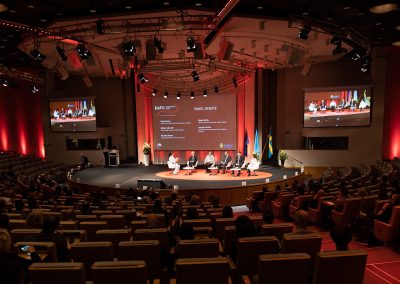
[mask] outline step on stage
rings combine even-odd
[[[72,179],[79,183],[96,186],[110,188],[121,187],[119,188],[141,187],[144,185],[156,188],[169,188],[176,186],[180,189],[219,188],[232,187],[265,183],[267,178],[271,182],[284,179],[284,175],[289,179],[300,173],[300,169],[287,169],[268,166],[263,166],[256,172],[257,176],[247,176],[247,171],[243,169],[241,175],[237,177],[231,175],[230,170],[224,174],[220,173],[212,176],[203,169],[197,169],[189,176],[186,170],[181,169],[178,175],[173,175],[166,165],[154,165],[147,167],[140,165],[124,165],[126,166],[111,168],[97,167],[85,169],[74,174]]]

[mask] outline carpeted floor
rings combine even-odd
[[[395,252],[392,248],[382,246],[376,247],[369,247],[365,244],[354,241],[350,242],[350,249],[357,250],[366,250],[368,254],[367,264],[365,272],[363,284],[400,284],[400,254]],[[330,237],[328,232],[321,231],[320,228],[311,226],[310,228],[320,232],[323,238],[322,251],[336,250],[334,244]],[[249,212],[246,206],[238,206],[233,208],[234,210],[235,217],[242,215],[255,216],[259,217],[262,213],[253,213]],[[284,222],[277,218],[273,223],[279,223]]]

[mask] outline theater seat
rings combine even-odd
[[[96,262],[92,265],[93,281],[94,284],[129,284],[133,283],[142,284],[147,284],[146,264],[145,261],[108,261],[106,262]]]
[[[338,212],[334,210],[332,210],[331,217],[333,222],[337,225],[344,225],[351,224],[356,213],[358,213],[360,209],[362,199],[360,198],[350,198],[345,200],[343,212]]]
[[[198,258],[219,257],[219,241],[216,239],[197,239],[195,240],[179,240],[177,247],[177,253],[179,258]]]
[[[12,229],[10,233],[12,242],[15,243],[23,241],[29,236],[36,236],[40,234],[42,230],[40,229]]]
[[[96,231],[99,230],[104,230],[108,228],[107,222],[105,221],[84,221],[79,224],[80,229],[85,230],[86,230],[87,236],[87,240],[90,241],[96,241]]]
[[[287,217],[289,205],[291,200],[294,198],[294,194],[280,194],[278,201],[272,201],[272,209],[275,217]]]
[[[31,280],[31,284],[55,284],[53,283],[62,284],[72,284],[70,283],[79,284],[85,284],[85,276],[84,263],[75,262],[73,263],[33,263],[29,268]]]
[[[258,207],[261,211],[272,210],[272,202],[275,198],[276,196],[275,192],[273,192],[265,191],[264,193],[263,200],[259,201],[258,203]]]
[[[292,232],[294,227],[293,224],[289,223],[280,223],[278,224],[263,224],[262,227],[262,233],[267,236],[274,236],[280,240],[285,233],[289,233]]]
[[[31,242],[21,241],[23,242],[18,242],[14,245],[15,247],[28,246],[32,246],[39,255],[42,261],[47,262],[57,262],[57,253],[56,246],[54,242]]]
[[[125,220],[123,215],[101,215],[99,218],[100,221],[106,221],[108,225],[108,229],[123,229],[125,226]]]
[[[114,257],[113,250],[113,246],[111,242],[78,242],[80,243],[75,243],[71,245],[71,256],[74,262],[81,262],[85,264],[87,278],[90,280],[91,278],[91,273],[90,268],[93,263],[97,261],[112,261]]]
[[[310,255],[303,253],[289,253],[287,254],[276,254],[260,255],[258,263],[258,284],[290,284],[294,283],[299,284],[306,284],[307,282],[310,263]]]
[[[214,258],[190,258],[186,259],[182,258],[176,261],[176,279],[172,279],[170,283],[185,284],[189,283],[192,284],[226,284],[231,283],[229,275],[230,273],[230,268],[228,259],[223,257],[218,257]]]
[[[289,215],[293,220],[295,215],[295,214],[297,210],[299,210],[301,205],[305,202],[308,202],[312,200],[313,196],[314,195],[301,195],[303,196],[298,196],[297,204],[298,204],[297,206],[293,205],[289,205]]]
[[[234,226],[235,220],[235,218],[217,218],[215,221],[215,237],[221,242],[223,241],[224,237],[224,230],[226,226]]]
[[[322,213],[321,212],[321,206],[324,201],[327,201],[332,199],[334,197],[328,196],[326,197],[320,197],[318,203],[318,205],[316,209],[309,207],[309,214],[310,220],[313,224],[318,225],[320,224],[321,220]]]
[[[114,253],[117,258],[118,256],[118,246],[119,242],[124,241],[129,241],[131,237],[131,235],[129,229],[115,229],[113,230],[100,230],[96,231],[96,239],[99,241],[110,241],[113,243]]]
[[[169,253],[169,245],[168,230],[165,228],[160,228],[158,229],[139,229],[134,232],[133,235],[134,240],[158,240],[160,244],[160,249],[165,252]]]
[[[149,279],[161,279],[161,262],[160,245],[158,240],[146,240],[144,241],[124,241],[119,243],[119,255],[118,260],[141,260],[146,262],[147,270],[147,275]]]
[[[251,196],[246,198],[246,205],[250,211],[253,211],[258,209],[258,200],[260,200],[263,195],[263,192],[261,191],[253,191],[251,194]]]
[[[316,265],[313,283],[316,284],[322,283],[327,284],[362,284],[363,282],[365,267],[368,255],[365,251],[359,250],[355,250],[353,251],[330,251],[317,253],[316,260]]]
[[[318,234],[308,234],[304,235],[284,235],[282,239],[281,246],[281,253],[308,253],[311,257],[311,267],[313,267],[314,262],[316,253],[321,251],[322,237]]]
[[[212,226],[211,221],[210,219],[184,219],[184,221],[182,221],[186,224],[189,224],[193,226],[194,227],[210,227]]]
[[[251,277],[255,274],[257,274],[257,265],[259,256],[263,254],[275,254],[279,253],[280,248],[279,243],[277,238],[273,236],[263,236],[261,237],[253,237],[239,238],[237,242],[237,251],[236,262],[238,271],[242,275],[247,275]]]
[[[223,244],[224,254],[227,255],[231,255],[231,252],[233,244],[236,238],[236,230],[235,226],[226,226],[224,229],[224,240]]]
[[[392,215],[390,220],[389,223],[386,223],[378,221],[379,220],[374,220],[374,234],[377,239],[382,241],[386,244],[397,239],[400,235],[400,206],[396,206],[392,208]]]

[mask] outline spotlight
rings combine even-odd
[[[154,43],[158,51],[159,54],[160,52],[160,54],[164,52],[164,47],[162,42],[155,36],[154,37]]]
[[[192,90],[190,97],[192,99],[194,99],[195,95],[195,94]]]
[[[97,21],[96,26],[96,30],[99,35],[100,35],[104,34],[105,30],[105,22],[101,19]]]
[[[46,56],[39,51],[37,46],[35,46],[34,49],[32,49],[30,53],[33,58],[38,62],[41,62],[46,59]]]
[[[207,97],[207,91],[205,88],[203,91],[203,97]]]
[[[298,38],[303,40],[307,40],[308,38],[308,36],[311,30],[311,27],[306,25],[304,26],[303,26],[299,29]]]
[[[199,80],[199,76],[196,70],[193,70],[191,73],[191,75],[193,79],[194,83],[195,82]]]
[[[0,84],[1,84],[5,87],[9,86],[8,85],[8,80],[4,77],[2,78],[0,78]]]
[[[163,98],[164,96],[164,98],[168,98],[168,91],[165,91]]]
[[[148,82],[148,80],[142,73],[138,75],[138,77],[141,83],[144,84]]]
[[[362,51],[357,49],[353,49],[349,54],[352,60],[356,61],[360,59],[361,59],[363,53]]]
[[[176,96],[176,97],[179,101],[181,98],[181,94],[179,91]]]
[[[214,88],[215,93],[218,93],[219,91],[218,87],[216,85]]]
[[[57,44],[56,49],[62,60],[63,61],[67,61],[68,58],[67,57],[65,54],[65,52],[64,48],[58,45]]]
[[[81,59],[87,59],[91,56],[91,52],[88,50],[84,44],[81,43],[76,46],[76,50],[78,54]]]
[[[39,88],[36,87],[36,85],[33,85],[32,88],[32,93],[34,93],[34,94],[39,92]]]
[[[347,52],[347,49],[343,48],[342,47],[342,40],[339,38],[335,36],[330,41],[331,44],[336,45],[336,47],[332,52],[333,55],[339,55]]]
[[[239,87],[238,86],[236,77],[235,79],[234,77],[232,81],[235,88]]]
[[[371,59],[370,57],[366,55],[366,56],[363,57],[361,64],[361,68],[360,68],[363,73],[364,71],[364,73],[368,71],[370,67]]]
[[[196,52],[197,48],[194,37],[193,36],[189,36],[187,39],[187,52]]]
[[[132,41],[124,41],[122,44],[122,46],[125,56],[134,56],[136,53],[136,48],[133,44]]]
[[[153,89],[152,94],[152,96],[156,96],[157,92],[157,89]]]

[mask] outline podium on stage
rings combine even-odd
[[[110,167],[114,167],[119,166],[120,162],[119,157],[119,151],[117,150],[112,150],[108,152],[108,163]]]

